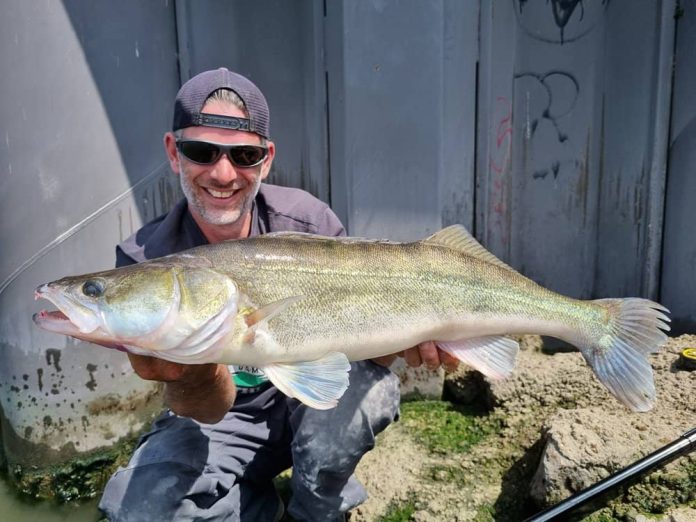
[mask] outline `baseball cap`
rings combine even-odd
[[[256,133],[265,138],[269,138],[269,109],[265,98],[257,86],[245,77],[223,68],[203,72],[193,77],[183,84],[176,97],[172,130],[175,131],[186,127],[197,126],[207,126],[239,130]],[[235,92],[243,102],[250,118],[241,118],[228,116],[200,113],[206,100],[213,92],[222,88],[229,89]]]

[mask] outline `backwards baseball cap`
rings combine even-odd
[[[205,71],[195,76],[182,85],[176,97],[172,130],[175,131],[186,127],[197,126],[206,126],[230,129],[256,133],[265,138],[269,138],[269,109],[265,98],[256,85],[246,78],[225,68],[220,68],[216,70]],[[220,115],[201,113],[204,105],[209,96],[218,89],[229,89],[235,92],[243,102],[250,118],[243,118]]]

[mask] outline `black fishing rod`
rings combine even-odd
[[[612,494],[617,492],[618,488],[629,485],[654,468],[662,466],[675,459],[696,450],[696,427],[685,433],[675,440],[636,462],[593,485],[575,494],[563,501],[525,520],[525,522],[570,521],[575,521],[603,506]]]

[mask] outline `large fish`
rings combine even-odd
[[[37,325],[46,330],[98,343],[123,345],[127,350],[180,363],[220,363],[260,367],[279,390],[317,409],[333,407],[348,386],[349,361],[391,354],[428,340],[436,341],[440,348],[492,378],[506,377],[514,367],[519,344],[503,334],[541,334],[557,337],[577,346],[602,383],[624,404],[635,411],[646,411],[654,405],[655,390],[648,356],[666,342],[669,321],[664,306],[638,298],[583,301],[561,296],[534,283],[489,253],[461,226],[451,226],[419,242],[402,243],[351,238],[331,238],[295,233],[278,233],[194,248],[185,252],[118,269],[64,278],[38,287],[35,297],[49,299],[61,312],[40,312],[33,317]]]

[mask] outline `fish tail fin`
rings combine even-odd
[[[625,405],[634,411],[648,411],[653,407],[655,400],[655,389],[652,369],[648,358],[649,354],[657,352],[667,340],[666,332],[670,329],[666,308],[650,300],[638,298],[627,298],[623,299],[602,299],[591,301],[608,312],[605,320],[598,327],[574,341],[600,381]]]

